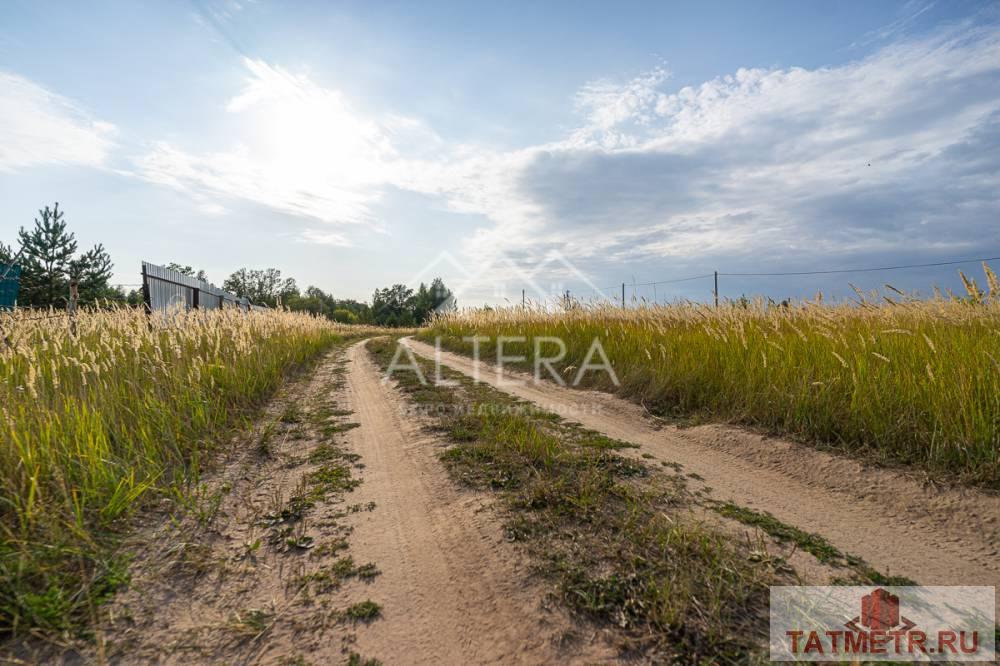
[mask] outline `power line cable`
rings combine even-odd
[[[665,280],[642,283],[634,283],[630,285],[627,282],[626,285],[635,287],[674,283],[691,281],[701,279],[705,279],[713,277],[713,272],[708,274],[698,275],[694,276]]]
[[[863,268],[845,269],[833,269],[809,271],[759,272],[722,272],[705,274],[686,277],[640,283],[623,283],[628,287],[654,286],[664,284],[678,283],[711,278],[716,276],[743,277],[768,277],[860,273],[887,271],[917,268],[935,267],[995,261],[1000,261],[1000,256],[993,257],[913,264]],[[598,287],[594,291],[602,291],[617,290],[622,283],[606,287]]]
[[[821,270],[813,271],[775,272],[763,272],[759,273],[747,272],[737,272],[733,273],[719,272],[719,276],[757,277],[762,276],[791,276],[871,272],[898,270],[902,269],[932,267],[986,262],[1000,260],[1000,256],[974,259],[891,266],[866,268]]]

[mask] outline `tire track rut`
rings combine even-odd
[[[438,459],[442,444],[423,430],[417,418],[409,414],[400,396],[384,382],[362,343],[350,348],[347,399],[359,426],[350,432],[349,446],[365,460],[364,482],[354,494],[359,501],[375,501],[378,507],[355,523],[351,550],[359,560],[376,562],[383,574],[371,584],[368,595],[383,606],[383,618],[357,630],[357,650],[390,664],[591,663],[611,660],[615,652],[597,643],[574,640],[563,646],[563,638],[572,633],[572,624],[559,610],[542,608],[547,590],[530,582],[530,575],[514,547],[506,543],[487,496],[458,488]]]

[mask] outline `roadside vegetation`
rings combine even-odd
[[[626,309],[607,304],[571,304],[555,312],[539,307],[468,311],[440,316],[419,337],[431,343],[440,335],[443,347],[470,355],[473,343],[462,339],[481,335],[480,352],[483,361],[495,361],[499,336],[523,336],[524,342],[505,342],[504,354],[525,356],[521,369],[533,368],[537,337],[557,337],[566,344],[566,356],[553,365],[571,384],[595,338],[599,340],[621,384],[616,387],[606,372],[586,372],[578,385],[620,393],[660,416],[737,422],[792,436],[820,447],[858,453],[879,462],[912,465],[948,482],[960,481],[1000,490],[1000,280],[985,264],[986,290],[963,274],[968,294],[922,300],[910,298],[889,287],[887,294],[859,294],[855,303],[826,304],[821,299],[780,305],[760,300],[723,303],[717,308],[701,304],[643,305]],[[556,356],[560,350],[555,342],[541,342],[542,357]]]
[[[36,628],[48,633],[70,630],[87,621],[95,606],[124,581],[127,564],[113,549],[128,518],[151,496],[181,499],[197,486],[200,472],[229,435],[248,421],[291,371],[303,368],[342,337],[329,322],[306,315],[275,311],[248,314],[232,310],[180,312],[151,320],[139,309],[124,308],[82,313],[76,317],[75,332],[66,317],[27,312],[0,313],[0,532],[0,633],[23,633]]]

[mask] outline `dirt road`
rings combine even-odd
[[[500,519],[486,495],[458,487],[437,457],[444,445],[421,428],[393,387],[384,383],[361,343],[331,352],[312,372],[289,383],[269,406],[257,429],[221,460],[186,513],[149,516],[148,525],[131,539],[127,549],[136,553],[129,588],[117,595],[100,627],[97,645],[65,650],[46,645],[20,650],[17,663],[131,663],[338,664],[376,659],[385,664],[470,664],[613,663],[617,653],[600,633],[568,618],[544,585],[534,580],[518,547],[504,540]],[[332,494],[308,495],[317,477],[349,460],[353,480]],[[369,621],[354,621],[346,611],[369,601],[379,605],[381,615]],[[304,496],[314,498],[307,506],[296,501]],[[377,570],[373,576],[358,575],[358,570]]]
[[[802,445],[725,426],[706,426],[682,429],[657,423],[636,405],[604,393],[560,387],[553,382],[534,383],[529,376],[505,371],[501,380],[494,366],[483,363],[479,372],[481,380],[606,435],[642,446],[634,455],[651,454],[662,460],[675,462],[703,478],[715,498],[770,513],[783,522],[822,535],[841,550],[864,558],[880,572],[906,576],[924,585],[994,585],[1000,591],[1000,498],[971,490],[936,489],[902,473],[868,467],[847,458],[830,455]],[[471,358],[442,351],[441,363],[470,376],[477,373]],[[403,342],[420,355],[433,360],[435,347],[407,338]]]
[[[389,664],[611,663],[617,654],[605,636],[567,617],[543,583],[533,578],[518,547],[505,541],[497,511],[486,494],[462,489],[448,475],[438,457],[444,444],[425,428],[393,386],[385,383],[361,342],[330,353],[311,373],[290,383],[272,403],[253,436],[218,463],[185,512],[153,515],[126,546],[137,555],[130,569],[132,584],[108,605],[94,645],[62,651],[18,652],[24,663],[235,663],[239,664],[342,663],[352,654]],[[769,512],[782,521],[824,536],[843,551],[861,556],[881,572],[907,576],[923,584],[1000,585],[1000,558],[997,553],[1000,498],[973,491],[935,489],[899,472],[871,468],[794,443],[718,425],[681,430],[655,422],[637,406],[607,394],[559,387],[483,366],[480,379],[607,435],[641,445],[621,453],[679,463],[709,488],[714,498]],[[347,611],[365,600],[379,604],[381,616],[369,622],[352,621]],[[347,471],[352,477],[334,492],[309,495],[321,478],[339,479]],[[475,373],[471,359],[443,352],[441,362],[463,373]],[[415,352],[433,359],[433,347],[408,339]],[[374,579],[355,573],[367,565],[379,570]],[[298,515],[296,499],[303,496],[314,500]]]
[[[594,663],[610,659],[615,653],[583,636],[559,646],[573,626],[556,610],[541,607],[547,590],[532,583],[514,547],[505,542],[499,523],[482,494],[461,490],[450,480],[438,458],[442,444],[422,431],[418,422],[406,414],[399,396],[385,383],[361,343],[350,349],[347,403],[360,427],[353,430],[348,444],[364,460],[363,485],[354,493],[356,501],[377,503],[377,508],[355,525],[351,549],[356,559],[376,562],[383,574],[370,586],[369,595],[383,606],[384,617],[357,632],[358,652],[376,657],[387,664]]]

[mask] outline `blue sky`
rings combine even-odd
[[[58,200],[82,243],[104,242],[116,264],[116,282],[136,283],[140,259],[204,267],[217,284],[236,268],[273,266],[342,297],[368,298],[375,287],[443,275],[467,305],[565,288],[585,297],[591,288],[719,272],[792,271],[940,261],[1000,254],[1000,12],[989,2],[555,3],[293,3],[197,0],[193,2],[100,4],[0,1],[0,240],[10,242],[44,204]],[[954,267],[888,273],[784,279],[723,278],[722,295],[765,293],[777,297],[842,292],[847,283],[915,289],[957,285]],[[636,288],[646,298],[709,297],[710,280]]]

